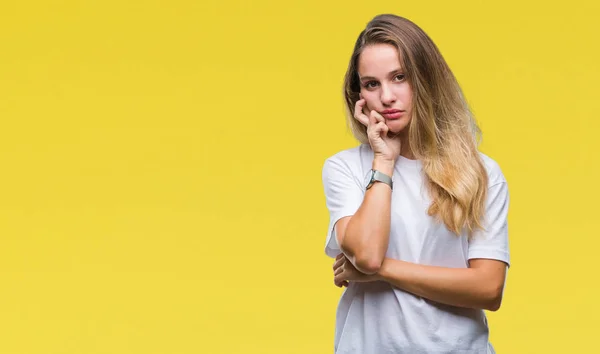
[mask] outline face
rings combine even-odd
[[[365,109],[367,116],[373,109],[384,117],[390,132],[398,133],[408,126],[411,116],[412,89],[406,80],[397,49],[393,46],[388,44],[378,44],[367,46],[360,55],[358,65],[358,72],[361,88],[360,94],[366,101]]]

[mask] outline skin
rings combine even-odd
[[[364,49],[359,59],[357,68],[361,87],[360,98],[355,107],[355,118],[367,127],[367,134],[374,156],[372,168],[392,177],[395,162],[402,150],[402,133],[410,121],[412,91],[402,72],[397,52],[392,46],[371,46]],[[336,223],[336,235],[338,243],[349,260],[357,269],[366,274],[375,274],[382,264],[388,245],[391,208],[390,206],[391,190],[385,185],[377,183],[366,192],[364,201],[352,218],[344,218]],[[385,109],[397,109],[406,111],[399,119],[386,119],[382,114]],[[407,143],[403,145],[406,156],[411,156]]]
[[[373,136],[369,136],[371,145],[376,153],[376,158],[380,157],[386,160],[395,160],[399,154],[407,158],[415,159],[409,147],[406,128],[411,120],[412,110],[412,89],[405,77],[397,49],[390,45],[380,44],[366,47],[360,55],[358,66],[358,73],[361,87],[360,100],[356,102],[355,118],[364,125],[369,127],[369,122],[377,121],[383,124],[380,129],[375,129]],[[388,109],[396,109],[405,111],[402,117],[395,119],[386,119],[382,116],[382,112]],[[398,146],[404,147],[400,153],[395,151]]]
[[[384,281],[403,290],[439,303],[462,307],[485,309],[495,311],[500,307],[507,266],[504,262],[488,259],[470,259],[467,268],[451,268],[422,265],[384,257],[388,243],[391,190],[385,184],[377,183],[365,193],[365,200],[355,215],[340,219],[336,224],[336,236],[343,253],[337,256],[333,266],[334,284],[339,287],[348,286],[350,282]],[[360,99],[355,105],[355,118],[366,126],[370,145],[374,152],[373,168],[391,176],[398,155],[411,159],[415,159],[409,147],[406,131],[412,115],[412,89],[404,77],[398,51],[392,45],[378,44],[366,47],[359,58],[358,72],[361,83]],[[385,119],[381,113],[387,109],[405,110],[405,114],[399,119]]]

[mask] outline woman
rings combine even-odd
[[[335,352],[370,354],[393,353],[495,353],[488,339],[488,329],[484,310],[496,311],[500,306],[509,260],[507,225],[508,199],[507,183],[498,165],[490,158],[477,150],[478,129],[455,78],[436,46],[420,28],[409,20],[393,15],[379,15],[370,21],[357,40],[345,78],[344,86],[351,130],[362,145],[338,153],[327,159],[323,167],[323,180],[330,220],[325,253],[334,258],[334,284],[346,287],[338,305],[335,335]]]

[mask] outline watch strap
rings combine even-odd
[[[392,190],[393,190],[393,182],[391,177],[377,170],[372,170],[371,179],[370,183],[366,186],[368,190],[375,182],[381,182],[386,184],[389,185]]]

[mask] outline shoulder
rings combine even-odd
[[[354,171],[360,170],[362,165],[364,161],[373,158],[373,152],[368,144],[360,144],[358,146],[340,151],[331,156],[327,157],[324,163],[324,168],[333,167],[342,167]]]
[[[488,175],[488,183],[490,187],[496,184],[502,183],[506,183],[506,180],[500,167],[498,163],[493,159],[487,155],[479,152],[481,158]]]

